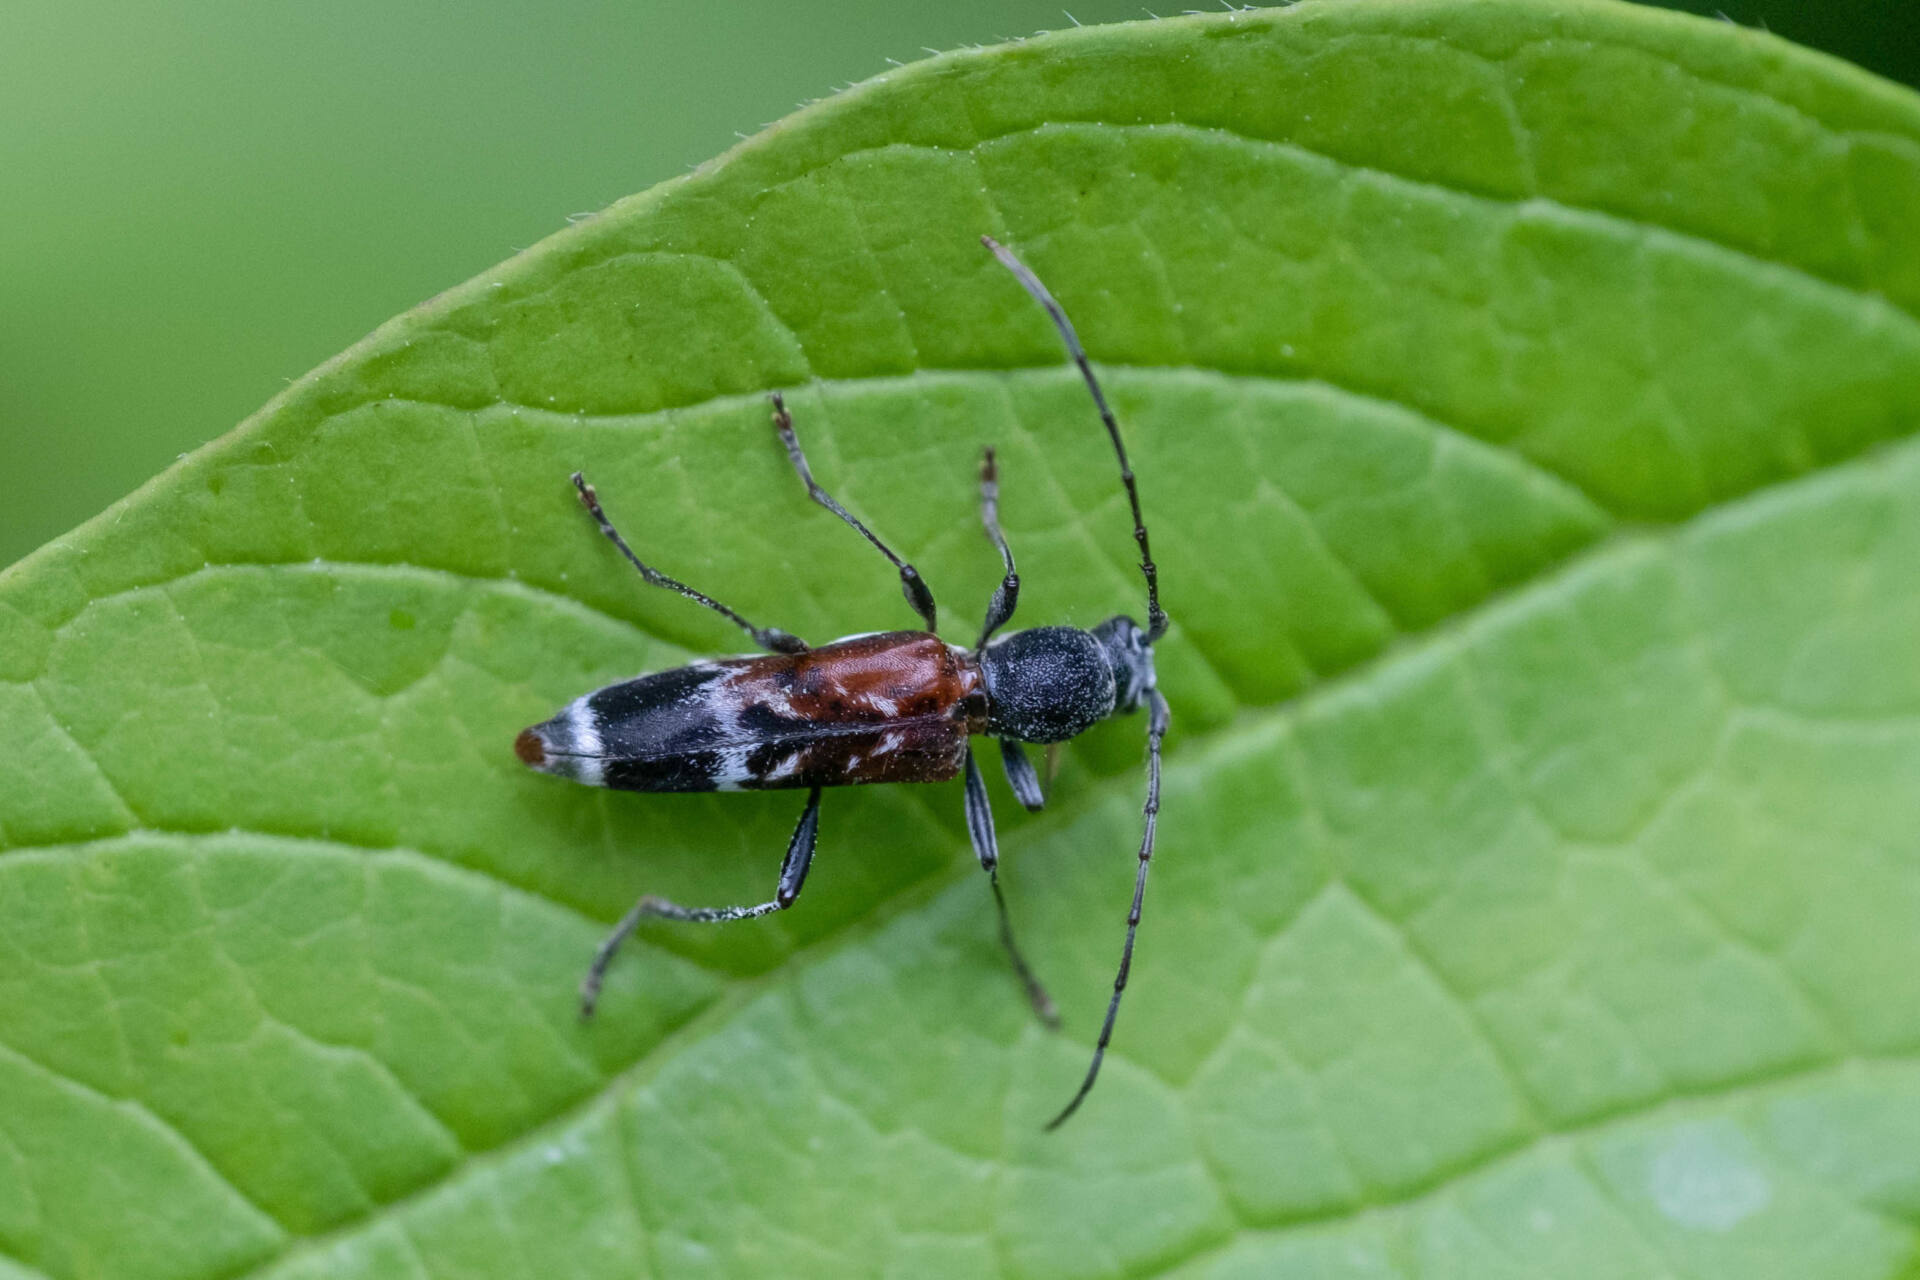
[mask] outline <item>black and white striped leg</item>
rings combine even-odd
[[[924,621],[928,631],[936,630],[935,603],[930,590],[915,567],[898,556],[870,530],[843,507],[815,481],[798,440],[791,417],[780,393],[769,394],[773,409],[773,423],[791,461],[813,500],[833,513],[868,540],[890,562],[898,569],[905,598]]]
[[[711,908],[687,908],[653,895],[644,895],[620,921],[599,948],[581,987],[581,1017],[593,1015],[604,977],[617,952],[643,919],[651,917],[694,922],[720,922],[758,917],[791,907],[802,889],[815,848],[818,830],[821,788],[813,788],[791,839],[782,864],[775,899],[758,905]]]
[[[1007,909],[997,875],[998,856],[996,835],[989,801],[983,778],[970,748],[965,760],[965,807],[968,829],[976,855],[989,876],[998,914],[1000,939],[1014,969],[1023,984],[1036,1015],[1051,1029],[1059,1026],[1058,1014],[1054,1003],[1027,963],[1015,942]]]
[[[1030,812],[1038,812],[1044,807],[1045,795],[1039,776],[1021,744],[1013,739],[1001,739],[1000,745],[1006,777],[1018,801]]]
[[[981,476],[982,519],[987,536],[999,552],[1004,564],[1004,577],[991,598],[978,648],[983,649],[993,634],[1011,618],[1017,605],[1020,583],[1013,556],[1000,528],[998,518],[998,486],[995,453],[991,446],[985,450]]]
[[[1170,724],[1170,710],[1164,696],[1155,688],[1146,692],[1149,711],[1148,742],[1148,785],[1144,811],[1144,831],[1139,851],[1136,881],[1127,923],[1126,938],[1110,1001],[1089,1068],[1078,1090],[1066,1106],[1045,1126],[1048,1131],[1056,1129],[1075,1112],[1094,1085],[1113,1032],[1119,1006],[1127,983],[1155,839],[1161,780],[1161,742]]]
[[[671,590],[723,616],[746,631],[756,644],[773,652],[786,653],[803,653],[809,647],[797,637],[780,629],[756,627],[735,611],[689,586],[654,569],[639,559],[602,510],[595,488],[577,472],[570,476],[583,504],[595,520],[601,531],[618,549],[649,585]]]

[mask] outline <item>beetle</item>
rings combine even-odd
[[[1162,743],[1171,722],[1168,703],[1157,687],[1152,646],[1168,631],[1135,478],[1115,418],[1070,320],[1043,283],[1008,249],[984,235],[982,242],[1048,314],[1086,385],[1115,452],[1131,511],[1147,593],[1145,626],[1122,614],[1091,628],[1042,626],[1000,634],[1017,606],[1021,579],[998,520],[998,478],[994,451],[986,449],[981,472],[981,514],[985,532],[1005,566],[975,646],[946,644],[936,633],[936,603],[921,574],[816,483],[781,395],[771,394],[773,426],[809,496],[865,538],[897,570],[905,598],[924,623],[924,630],[871,633],[812,647],[788,631],[753,625],[735,610],[642,562],[606,515],[594,487],[577,472],[570,479],[600,531],[648,584],[673,591],[723,616],[746,632],[765,654],[714,659],[637,677],[587,693],[516,738],[515,754],[534,769],[595,786],[646,792],[806,789],[807,800],[787,848],[772,900],[755,905],[692,909],[650,894],[640,898],[601,945],[581,986],[582,1015],[591,1017],[607,970],[624,942],[646,917],[705,923],[753,918],[789,908],[801,893],[815,850],[823,788],[886,782],[942,782],[963,775],[966,824],[974,851],[992,886],[1001,942],[1039,1017],[1055,1027],[1055,1007],[1015,943],[998,877],[997,839],[985,785],[969,741],[976,735],[996,738],[1011,791],[1030,812],[1044,806],[1044,790],[1022,744],[1060,744],[1112,715],[1147,710],[1147,783],[1136,877],[1119,967],[1092,1060],[1076,1092],[1046,1127],[1055,1130],[1078,1109],[1098,1078],[1129,974],[1158,824]]]

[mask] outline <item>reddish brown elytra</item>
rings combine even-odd
[[[1086,384],[1118,458],[1147,586],[1147,626],[1119,615],[1089,630],[1058,625],[996,635],[1015,611],[1021,581],[998,521],[998,482],[993,450],[987,449],[982,469],[982,520],[1005,568],[977,644],[968,650],[938,638],[934,599],[920,575],[815,482],[781,397],[772,395],[774,426],[810,496],[866,538],[899,571],[903,592],[927,628],[850,637],[814,648],[782,629],[755,627],[734,610],[641,562],[607,517],[593,488],[576,472],[572,483],[601,530],[649,584],[673,590],[740,625],[768,654],[699,662],[593,690],[516,738],[515,753],[530,767],[590,785],[647,792],[807,789],[808,798],[783,860],[774,899],[752,906],[688,908],[651,895],[641,898],[600,946],[582,985],[582,1015],[591,1015],[607,968],[623,942],[647,916],[701,923],[751,918],[788,908],[801,891],[815,849],[823,788],[883,782],[940,782],[964,775],[965,811],[972,844],[994,892],[1001,940],[1040,1018],[1055,1026],[1054,1006],[1015,945],[997,875],[997,842],[985,785],[969,743],[975,734],[997,738],[1009,784],[1024,807],[1037,811],[1045,802],[1038,777],[1021,744],[1064,742],[1111,715],[1147,708],[1147,796],[1135,884],[1123,950],[1101,1032],[1079,1090],[1047,1127],[1056,1128],[1077,1110],[1097,1078],[1127,982],[1155,836],[1168,705],[1156,687],[1152,646],[1167,630],[1136,486],[1114,416],[1066,314],[1041,282],[1005,248],[986,236],[983,242],[1049,314]]]

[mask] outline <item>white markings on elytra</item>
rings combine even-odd
[[[745,747],[736,747],[721,751],[719,760],[714,769],[713,780],[716,791],[741,791],[743,783],[753,779],[753,773],[748,764],[749,749]]]
[[[718,745],[718,758],[713,767],[710,779],[715,791],[736,791],[753,776],[748,764],[749,746],[739,745],[745,737],[738,713],[738,699],[731,689],[733,678],[729,673],[704,684],[693,693],[700,715],[711,722],[711,740]],[[726,659],[699,665],[713,669],[723,669],[740,659]]]
[[[604,781],[603,741],[598,729],[596,714],[589,705],[592,694],[577,699],[568,705],[564,720],[571,740],[561,745],[573,775],[577,780],[588,785],[601,786]]]

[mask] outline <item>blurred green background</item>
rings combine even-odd
[[[248,414],[282,386],[393,315],[536,241],[579,214],[678,174],[809,99],[937,49],[1071,25],[1057,0],[728,0],[699,6],[644,0],[470,0],[466,4],[341,0],[322,6],[258,0],[180,0],[164,5],[13,2],[0,10],[0,368],[0,566],[67,530]],[[1920,0],[1729,0],[1685,6],[1823,48],[1911,84],[1920,82]],[[1068,0],[1074,17],[1088,23],[1146,16],[1137,0]]]

